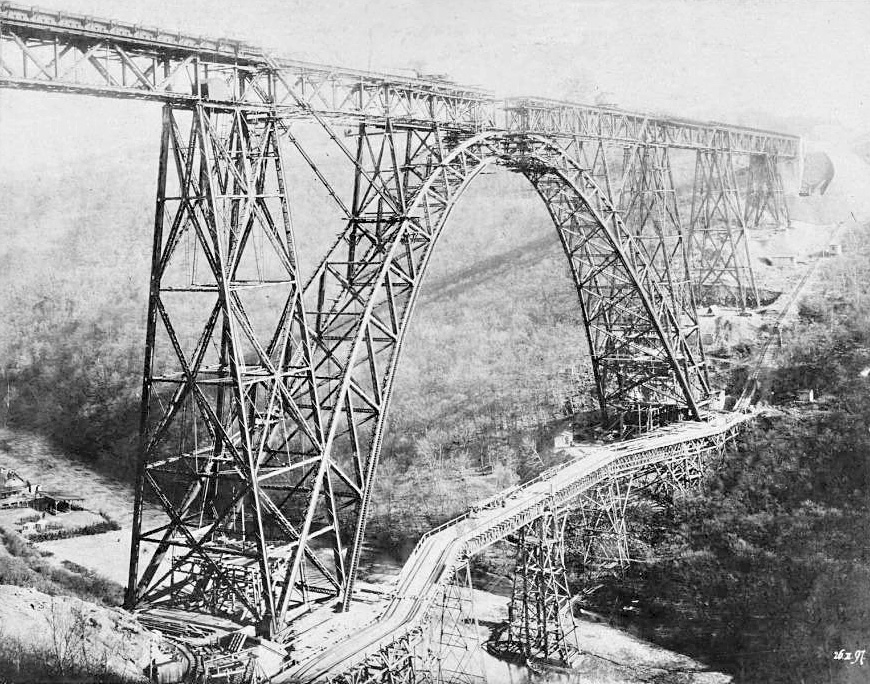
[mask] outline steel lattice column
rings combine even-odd
[[[142,451],[136,498],[127,606],[163,604],[230,616],[260,625],[264,633],[274,630],[280,621],[279,601],[298,534],[289,517],[299,452],[312,454],[321,438],[312,366],[278,136],[279,121],[275,112],[199,105],[191,110],[164,108],[143,384],[141,433]],[[142,522],[144,497],[158,500],[165,518],[157,525]],[[311,559],[327,578],[333,575],[315,558]],[[140,551],[148,558],[140,573]],[[275,438],[293,432],[292,441]]]
[[[639,145],[625,150],[623,180],[619,201],[622,219],[644,248],[648,261],[656,272],[658,278],[681,300],[691,297],[687,257],[677,199],[674,187],[669,153],[666,147],[655,145]]]
[[[607,147],[602,140],[595,141],[585,140],[575,135],[564,148],[565,152],[578,163],[580,167],[586,170],[590,176],[609,200],[613,202],[613,190],[611,184],[610,166],[607,157]]]
[[[731,152],[727,149],[706,149],[697,152],[690,227],[690,262],[694,272],[693,283],[697,291],[696,295],[698,303],[728,302],[743,309],[758,305],[758,296],[751,263],[739,190],[735,177]]]
[[[425,668],[430,673],[428,680],[438,684],[486,684],[486,675],[483,660],[483,649],[475,613],[470,561],[458,570],[451,581],[446,584],[438,602],[430,611],[431,615],[428,627],[428,638],[419,644],[425,652]]]
[[[756,228],[767,226],[778,228],[790,227],[791,223],[780,171],[779,161],[775,155],[763,154],[754,154],[749,156],[749,165],[747,171],[747,187],[744,219],[747,228]]]
[[[657,280],[664,285],[674,303],[675,308],[681,312],[681,328],[698,352],[699,363],[704,363],[704,355],[690,275],[687,249],[673,177],[668,147],[657,145],[637,145],[624,150],[623,175],[619,199],[620,214],[627,228],[634,236]],[[651,410],[635,416],[625,415],[620,417],[620,423],[630,422],[634,430],[642,430],[644,425],[654,425],[661,419]]]
[[[626,521],[626,513],[634,492],[634,479],[630,477],[624,480],[616,479],[609,481],[606,485],[586,493],[581,497],[576,513],[583,559],[583,572],[588,577],[622,572],[630,562],[629,538]]]
[[[569,665],[577,650],[575,626],[571,606],[571,596],[564,564],[564,532],[565,518],[548,511],[544,516],[519,530],[517,537],[517,560],[508,618],[508,624],[504,647],[508,650],[529,658]]]

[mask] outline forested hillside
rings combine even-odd
[[[632,557],[643,559],[622,577],[609,580],[590,602],[595,608],[665,646],[697,657],[747,683],[827,682],[850,683],[867,682],[867,668],[834,659],[834,652],[864,650],[870,640],[870,547],[866,541],[870,523],[870,381],[870,285],[867,278],[870,259],[866,230],[857,231],[848,247],[856,252],[824,268],[816,293],[802,302],[800,322],[787,333],[779,367],[767,376],[765,396],[775,407],[774,415],[754,421],[700,491],[677,499],[671,508],[648,506],[632,517]],[[814,389],[818,403],[797,405],[793,402],[799,389]],[[576,549],[569,553],[569,565],[580,570]]]
[[[529,469],[516,459],[541,464],[538,448],[549,435],[535,432],[562,412],[566,398],[591,402],[586,388],[587,354],[576,299],[558,240],[544,208],[525,179],[503,170],[480,176],[457,208],[434,254],[399,366],[371,528],[373,534],[397,543],[406,541],[464,508],[469,502],[514,482]],[[0,183],[6,201],[0,219],[5,239],[0,252],[0,270],[5,297],[0,298],[0,424],[43,433],[84,460],[129,481],[134,473],[153,203],[156,151],[143,144],[124,157],[82,160],[74,166],[35,172],[30,182],[6,176]],[[294,219],[303,273],[310,273],[342,224],[323,212],[324,191],[297,156],[290,171]],[[439,482],[445,489],[425,498],[431,507],[419,509],[421,482],[424,490]],[[334,182],[346,172],[333,160],[326,163]],[[410,525],[395,525],[412,511],[414,520]]]

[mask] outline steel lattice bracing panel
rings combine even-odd
[[[626,481],[614,480],[586,492],[581,496],[575,509],[569,512],[574,516],[580,535],[579,544],[582,551],[582,571],[587,580],[593,577],[618,572],[624,569],[630,561],[630,556],[626,523],[626,511],[634,485],[634,479],[629,477]]]
[[[623,222],[635,237],[658,281],[663,284],[672,300],[675,310],[682,313],[681,328],[693,347],[703,354],[692,287],[688,258],[688,253],[671,166],[669,150],[665,147],[654,145],[638,145],[625,151],[619,205]]]
[[[612,202],[614,201],[610,164],[608,160],[608,147],[603,140],[591,141],[578,136],[565,141],[559,140],[560,145],[566,154],[578,163],[580,167],[585,169],[602,193]]]
[[[779,159],[774,155],[751,155],[749,159],[744,219],[747,228],[758,228],[764,226],[771,226],[777,228],[784,228],[790,226],[790,217],[785,197]]]
[[[571,606],[571,594],[564,565],[564,533],[565,517],[548,512],[544,516],[520,529],[516,538],[516,566],[509,610],[507,630],[502,647],[507,651],[516,653],[526,658],[539,659],[564,665],[570,664],[578,649]]]
[[[751,263],[740,194],[734,172],[732,155],[728,149],[697,151],[694,190],[689,230],[690,263],[695,273],[693,280],[698,303],[721,302],[734,303],[742,309],[758,305],[758,296]]]
[[[483,645],[475,612],[474,595],[470,561],[466,561],[465,567],[457,569],[452,581],[446,583],[439,599],[429,610],[428,623],[424,629],[424,638],[417,650],[421,657],[418,670],[428,676],[420,679],[441,684],[483,684],[487,682]]]
[[[623,166],[624,170],[619,203],[622,219],[636,237],[657,277],[681,301],[690,297],[688,265],[678,204],[672,176],[669,154],[667,148],[649,145],[640,145],[626,150]]]
[[[166,108],[164,114],[147,333],[142,422],[143,453],[137,493],[128,605],[162,604],[237,616],[273,629],[291,555],[298,538],[287,504],[304,477],[298,454],[318,454],[322,439],[293,242],[278,135],[278,117],[237,108],[197,107],[189,112]],[[166,521],[156,526],[143,524],[142,503],[145,496],[160,502]],[[326,583],[336,590],[340,582],[312,556]],[[140,573],[139,552],[147,559]],[[280,436],[292,433],[294,439],[281,441]]]

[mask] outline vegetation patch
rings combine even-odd
[[[59,566],[47,558],[51,555],[46,555],[27,540],[13,531],[0,528],[0,585],[13,585],[32,588],[52,596],[71,596],[109,606],[121,605],[123,598],[123,587],[75,564],[65,563]]]
[[[848,301],[836,299],[836,292],[827,291],[823,310],[816,295],[802,310],[802,320],[785,338],[779,365],[765,380],[766,399],[780,405],[778,415],[749,423],[719,468],[709,476],[703,489],[680,498],[671,506],[647,505],[629,520],[635,541],[631,556],[644,559],[618,578],[608,578],[588,602],[591,608],[652,641],[698,658],[735,676],[736,682],[860,682],[866,675],[859,668],[833,661],[834,651],[866,649],[870,639],[870,548],[865,537],[870,526],[870,379],[864,371],[870,364],[870,302],[867,282],[849,284],[859,294]],[[839,280],[855,264],[846,259],[839,267],[829,267],[822,289]],[[795,403],[796,392],[811,387],[820,398],[816,403]],[[578,546],[568,549],[568,566],[581,569]],[[866,253],[851,257],[866,275],[870,261]]]

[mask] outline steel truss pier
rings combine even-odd
[[[421,662],[417,669],[423,680],[442,684],[484,684],[487,680],[483,657],[483,643],[475,612],[473,586],[470,561],[466,561],[465,565],[456,569],[453,578],[445,584],[440,597],[431,610],[426,627],[427,639],[423,641],[418,649]]]
[[[747,172],[747,185],[744,220],[748,228],[770,227],[779,228],[791,226],[791,221],[785,197],[780,161],[776,155],[751,155]]]
[[[520,528],[515,539],[517,551],[515,575],[509,608],[507,629],[503,636],[503,643],[495,645],[505,653],[519,656],[523,659],[565,666],[570,664],[578,652],[571,603],[571,596],[564,560],[564,540],[566,517],[548,511],[533,523]]]
[[[292,595],[303,554],[314,567],[323,567],[308,549],[292,543],[300,534],[285,514],[285,501],[301,480],[293,455],[302,444],[322,441],[317,396],[312,393],[314,374],[299,282],[276,114],[242,108],[199,104],[193,110],[164,109],[143,386],[142,417],[143,454],[136,496],[128,605],[147,603],[228,615],[241,614],[267,632]],[[144,496],[157,499],[166,515],[166,523],[152,530],[141,526]],[[287,416],[302,416],[309,431],[288,430]],[[139,552],[145,544],[154,550],[140,573]],[[287,539],[282,547],[271,544],[275,538]]]
[[[751,264],[741,199],[735,176],[731,151],[726,150],[701,150],[697,152],[694,189],[689,230],[690,238],[690,260],[695,264],[694,283],[699,303],[706,303],[726,301],[743,309],[757,306],[759,301]]]

